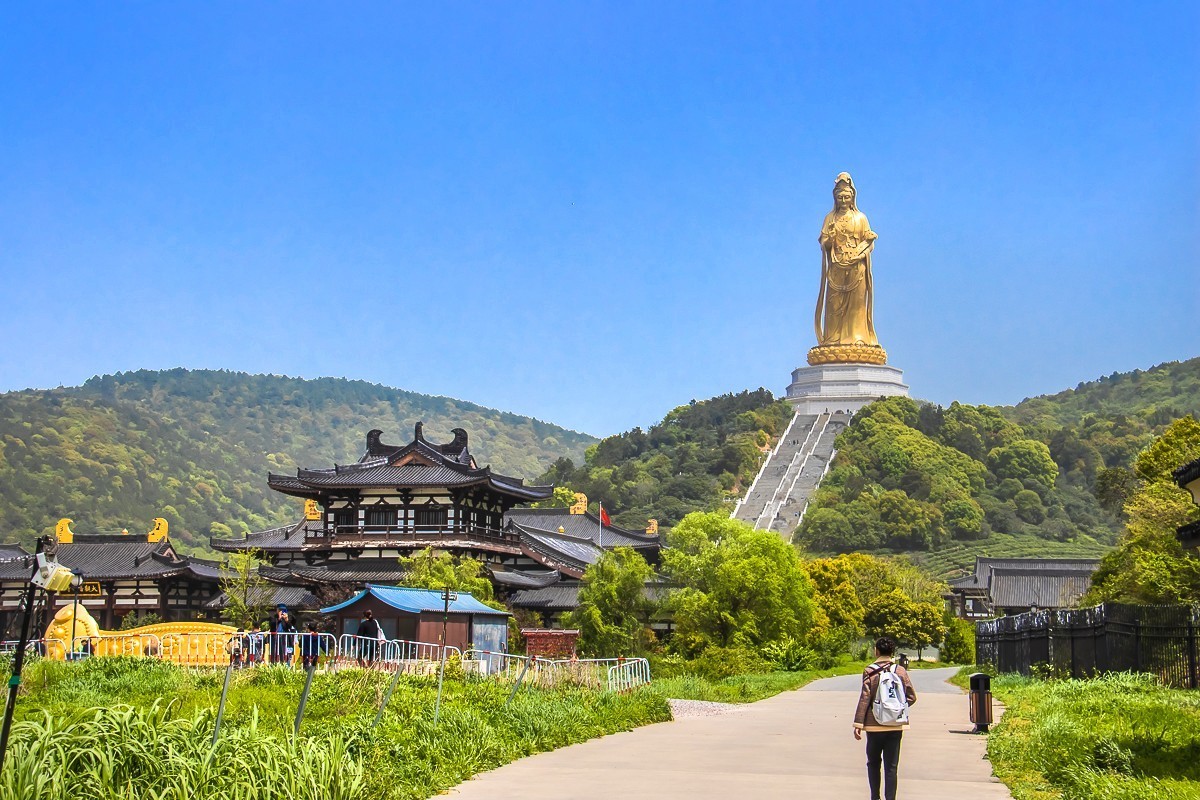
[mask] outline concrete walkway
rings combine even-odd
[[[476,777],[447,794],[467,800],[530,797],[557,797],[575,800],[612,800],[616,798],[663,798],[765,800],[773,798],[812,798],[822,800],[866,800],[865,743],[853,740],[852,719],[861,680],[854,675],[828,679],[750,705],[726,707],[718,714],[653,725],[526,758]],[[912,671],[918,701],[912,712],[912,727],[904,736],[900,766],[900,796],[925,800],[986,800],[1011,799],[1008,789],[991,776],[990,764],[984,758],[985,738],[969,734],[966,695],[945,681],[954,669]]]

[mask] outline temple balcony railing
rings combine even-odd
[[[376,544],[380,542],[401,544],[443,539],[468,540],[519,547],[520,538],[517,533],[485,526],[463,524],[459,525],[415,525],[403,527],[394,526],[344,525],[306,531],[305,541],[312,543],[318,542],[326,544],[353,544],[357,542]]]

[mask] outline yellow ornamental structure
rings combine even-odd
[[[116,656],[120,655],[159,658],[183,665],[200,666],[219,666],[228,664],[230,659],[229,643],[236,629],[230,626],[199,621],[151,624],[124,631],[103,631],[84,606],[69,603],[58,610],[45,632],[46,657],[65,661],[68,652],[95,657]]]

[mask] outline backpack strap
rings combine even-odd
[[[864,684],[872,678],[886,670],[895,664],[887,665],[880,665],[876,664],[874,669],[869,669],[863,678]]]

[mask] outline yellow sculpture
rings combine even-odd
[[[304,505],[304,516],[307,521],[318,521],[322,519],[321,511],[318,502],[314,499],[306,499]]]
[[[230,657],[227,645],[236,629],[230,626],[206,622],[182,622],[153,624],[119,632],[102,630],[84,606],[78,605],[69,603],[57,611],[46,631],[46,657],[65,661],[68,647],[78,653],[85,652],[93,656],[110,656],[123,655],[156,657],[190,666],[225,666]]]
[[[574,493],[575,500],[575,504],[569,507],[570,514],[575,515],[585,514],[587,510],[588,499],[586,495],[579,492]]]
[[[856,192],[851,176],[843,171],[835,180],[833,210],[825,217],[819,239],[822,255],[822,275],[814,321],[817,345],[808,352],[808,364],[815,365],[834,363],[886,364],[886,353],[879,344],[873,322],[873,287],[871,267],[871,255],[877,235],[871,230],[866,216],[857,209]]]
[[[645,529],[645,533],[650,536],[658,536],[658,521],[655,519],[649,519],[648,522],[647,528]]]
[[[70,527],[73,521],[67,518],[63,518],[58,521],[55,528],[56,539],[58,543],[72,543],[74,534]]]
[[[167,540],[168,536],[168,522],[163,518],[154,518],[154,526],[148,534],[147,539],[148,543],[155,543]]]

